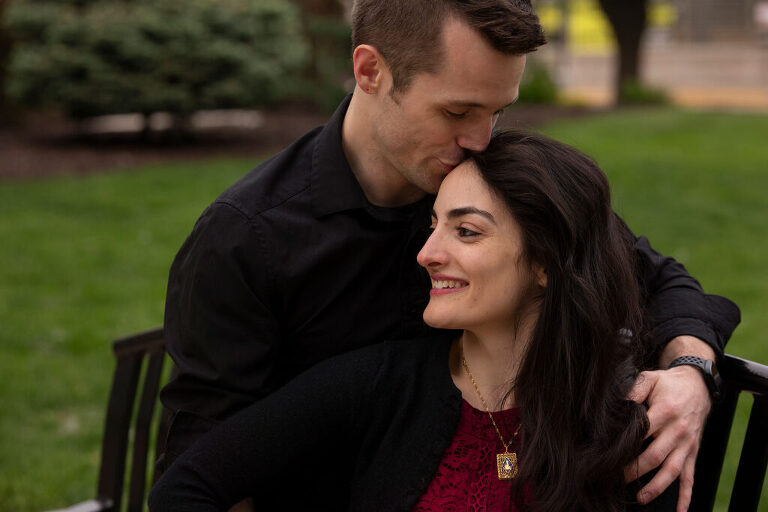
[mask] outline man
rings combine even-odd
[[[485,149],[499,114],[516,100],[526,55],[545,42],[538,19],[526,0],[357,0],[353,13],[353,63],[356,85],[353,95],[344,101],[326,126],[313,130],[243,178],[223,194],[204,212],[171,267],[166,308],[166,337],[178,370],[160,396],[174,414],[163,464],[167,464],[211,426],[280,387],[293,376],[326,357],[386,339],[414,336],[424,328],[421,318],[429,285],[414,259],[426,236],[431,200],[443,179],[469,152]],[[711,404],[707,388],[697,368],[685,366],[641,374],[631,398],[648,401],[653,442],[626,476],[630,480],[663,463],[655,478],[641,491],[641,500],[650,501],[681,475],[680,510],[687,508],[700,432]],[[738,310],[728,300],[704,294],[696,281],[677,263],[654,252],[643,238],[637,241],[640,270],[660,343],[660,369],[682,354],[714,360],[738,321]]]

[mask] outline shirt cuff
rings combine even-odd
[[[659,341],[658,349],[662,350],[667,343],[678,336],[686,335],[693,336],[702,340],[713,349],[718,360],[723,357],[725,342],[710,324],[699,319],[695,318],[674,318],[657,325],[654,329],[655,338]]]

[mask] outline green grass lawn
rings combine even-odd
[[[684,263],[690,273],[700,281],[707,292],[727,296],[741,307],[742,321],[727,346],[729,353],[768,364],[768,270],[765,264],[768,248],[768,115],[736,115],[663,110],[651,111],[636,110],[581,120],[556,123],[545,130],[548,134],[571,144],[594,157],[609,177],[613,188],[613,205],[636,233],[648,236],[655,249]],[[733,483],[741,444],[732,440],[743,439],[748,417],[746,407],[752,397],[742,397],[736,416],[732,438],[718,493],[717,511],[726,511],[729,495],[723,488]],[[764,483],[759,511],[768,512],[768,483]]]
[[[0,183],[0,386],[0,511],[31,511],[69,505],[94,496],[103,418],[113,365],[109,341],[121,336],[162,324],[166,279],[171,260],[204,207],[255,163],[246,161],[218,161],[212,162],[145,167],[137,171],[19,183]]]
[[[204,207],[222,190],[255,164],[251,161],[219,160],[201,163],[154,166],[119,173],[0,184],[0,511],[34,511],[64,506],[94,496],[103,415],[113,366],[110,340],[161,324],[167,271],[174,254]],[[768,331],[768,274],[762,260],[768,253],[768,144],[768,116],[699,113],[662,110],[625,112],[549,125],[546,132],[577,146],[597,159],[613,182],[615,206],[637,234],[647,234],[657,249],[680,259],[709,292],[728,296],[740,304],[744,320],[728,346],[728,352],[768,363],[764,332]],[[740,408],[735,430],[743,435],[746,423]],[[728,478],[736,469],[731,457],[725,471]]]

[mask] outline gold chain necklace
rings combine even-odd
[[[497,470],[499,480],[510,480],[515,478],[518,473],[518,469],[517,456],[516,452],[509,453],[508,448],[517,436],[520,429],[520,425],[515,431],[509,441],[505,442],[500,430],[496,423],[490,410],[476,383],[467,363],[463,353],[463,345],[461,342],[458,349],[460,349],[461,361],[465,371],[469,377],[480,400],[487,412],[504,448],[504,453],[496,454]]]

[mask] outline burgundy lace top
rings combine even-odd
[[[509,480],[499,480],[496,465],[496,454],[505,451],[486,411],[476,409],[462,400],[461,414],[458,426],[451,443],[444,453],[434,478],[416,506],[413,512],[477,512],[518,511],[513,500],[513,492],[518,495],[514,501],[518,503],[526,503],[530,501],[528,486],[523,486],[517,491],[514,483]],[[505,440],[509,440],[519,424],[519,410],[515,408],[493,413],[496,422]],[[517,437],[508,448],[510,452],[516,451],[520,445]]]

